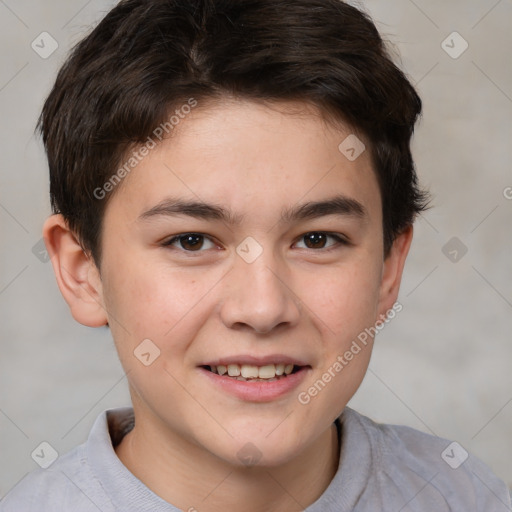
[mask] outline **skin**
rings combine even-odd
[[[337,471],[339,449],[333,423],[358,388],[370,362],[371,342],[306,405],[300,404],[297,393],[307,390],[349,347],[358,334],[376,323],[395,303],[412,234],[411,227],[397,237],[388,256],[384,258],[380,193],[368,150],[351,163],[337,148],[351,130],[328,125],[311,106],[291,103],[268,106],[252,102],[228,100],[193,111],[177,128],[172,137],[156,147],[124,180],[108,203],[103,223],[101,268],[84,252],[60,215],[52,215],[45,224],[44,235],[61,291],[76,321],[91,326],[109,325],[128,380],[137,424],[116,449],[121,462],[155,493],[185,511],[193,507],[202,512],[243,509],[253,512],[303,509],[319,498]],[[237,398],[212,385],[198,366],[224,356],[283,354],[300,359],[310,367],[300,387],[277,399],[261,403]],[[212,204],[229,211],[233,221],[195,218],[184,214],[139,216],[170,198]],[[326,201],[338,195],[360,203],[365,214],[327,214],[308,219],[282,219],[282,212],[307,203]],[[199,251],[186,251],[179,243],[164,245],[172,236],[190,232],[207,235]],[[146,367],[133,354],[143,339],[150,339],[160,349],[160,357]],[[248,264],[235,250],[248,235],[256,240],[264,252],[253,262]],[[246,468],[236,453],[250,441],[262,455],[256,465]],[[348,244],[321,235],[319,245],[309,246],[303,235],[313,232],[339,234]]]

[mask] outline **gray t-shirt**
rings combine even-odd
[[[407,427],[378,424],[347,407],[336,423],[342,440],[339,467],[331,483],[318,500],[307,508],[306,512],[503,512],[512,510],[508,488],[482,462],[470,455],[465,459],[466,453],[461,446]],[[13,488],[0,503],[0,512],[145,512],[178,512],[177,508],[162,500],[133,475],[120,461],[113,448],[133,426],[133,413],[130,408],[106,411],[98,417],[86,442],[58,459],[48,468],[32,472]],[[201,508],[199,502],[195,508],[200,512]]]

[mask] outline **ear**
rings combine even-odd
[[[107,317],[104,305],[102,285],[99,271],[92,258],[86,254],[74,235],[70,230],[62,215],[56,214],[49,217],[46,221],[43,228],[43,235],[60,291],[70,308],[73,318],[81,324],[92,327],[103,326],[107,324]]]
[[[413,233],[413,228],[411,225],[396,237],[388,254],[384,261],[380,290],[378,313],[381,319],[393,306],[397,299],[406,258],[412,241]]]

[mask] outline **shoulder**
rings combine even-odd
[[[48,469],[37,469],[25,476],[0,502],[0,512],[47,512],[71,508],[75,512],[83,512],[97,509],[94,504],[98,496],[98,485],[88,466],[85,456],[83,444],[58,459]]]
[[[114,509],[110,505],[107,495],[103,491],[101,484],[89,464],[87,453],[87,442],[61,456],[46,469],[37,469],[26,475],[0,502],[0,512],[54,512],[58,510],[73,510],[73,512],[86,512],[100,510],[104,512],[110,512]],[[98,418],[97,423],[104,421],[104,414]]]
[[[396,499],[398,503],[408,502],[419,504],[424,501],[423,507],[409,509],[414,510],[431,510],[434,503],[438,506],[437,510],[469,510],[489,512],[511,510],[509,490],[503,482],[493,474],[489,467],[470,453],[460,444],[404,426],[380,424],[352,410],[347,408],[342,417],[344,426],[348,431],[357,432],[360,437],[365,437],[370,447],[370,455],[372,463],[371,478],[374,493],[376,488],[390,500]]]

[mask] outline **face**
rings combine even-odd
[[[370,359],[371,339],[349,360],[344,356],[358,336],[392,306],[395,296],[385,290],[388,259],[384,259],[380,192],[367,150],[352,162],[337,147],[352,132],[328,127],[316,113],[290,114],[284,105],[272,109],[253,102],[227,102],[192,112],[179,126],[173,137],[152,150],[124,180],[106,208],[102,237],[101,292],[114,340],[129,381],[137,419],[170,439],[179,439],[232,464],[242,464],[240,451],[249,441],[262,455],[262,462],[273,466],[290,460],[324,434],[360,385]]]

